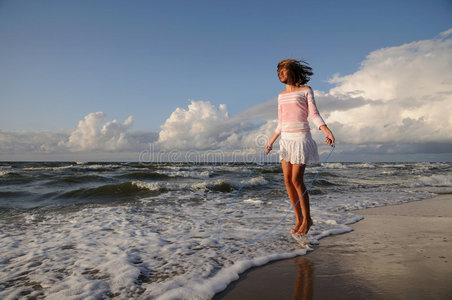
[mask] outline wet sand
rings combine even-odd
[[[322,240],[316,250],[304,256],[274,262],[261,267],[251,269],[242,274],[238,280],[230,284],[224,291],[217,294],[213,299],[337,299],[452,299],[452,194],[444,194],[431,199],[403,204],[354,211],[365,218],[361,221],[351,225],[355,230],[345,234],[328,237]]]

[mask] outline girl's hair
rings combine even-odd
[[[310,78],[313,74],[312,69],[306,61],[302,60],[286,59],[279,62],[277,68],[278,72],[283,69],[288,69],[288,78],[286,84],[298,86],[303,85],[309,82]]]

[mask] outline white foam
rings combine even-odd
[[[117,164],[106,164],[104,165],[100,164],[96,164],[88,165],[84,163],[80,163],[76,162],[78,163],[73,164],[55,167],[41,166],[23,167],[22,170],[29,171],[36,171],[49,170],[56,171],[70,169],[85,169],[83,170],[89,169],[94,171],[98,169],[106,169],[111,168],[112,170],[121,167]]]
[[[396,175],[399,173],[395,170],[385,170],[381,172],[381,174],[386,175]]]
[[[327,169],[346,169],[347,167],[347,166],[341,163],[328,163],[324,165],[324,168]]]
[[[226,184],[230,184],[229,182],[224,180],[218,179],[214,180],[212,180],[202,181],[195,184],[189,185],[193,188],[191,189],[204,189],[209,188],[226,183]]]
[[[138,187],[143,189],[147,189],[151,191],[156,191],[169,186],[170,185],[166,182],[156,182],[158,181],[150,182],[136,181],[132,181],[132,185],[134,185]]]
[[[425,186],[444,187],[451,187],[452,185],[452,176],[448,175],[444,175],[438,174],[439,175],[422,176],[418,178],[418,181],[412,185],[417,187],[421,186]]]
[[[301,249],[288,233],[294,219],[292,215],[264,239],[233,252],[223,251],[217,245],[218,232],[217,219],[224,211],[218,211],[218,204],[225,202],[221,199],[213,198],[194,206],[182,201],[177,205],[163,205],[138,208],[131,206],[87,208],[77,212],[69,213],[25,214],[21,228],[4,222],[0,223],[0,250],[2,254],[0,273],[3,282],[20,279],[14,282],[14,288],[7,288],[0,291],[0,298],[6,298],[21,292],[31,291],[30,282],[40,285],[45,296],[50,299],[97,299],[117,294],[119,298],[142,298],[175,299],[186,298],[207,299],[223,289],[242,272],[251,267],[264,264],[271,260],[285,258],[306,253],[306,249]],[[262,204],[260,200],[249,198],[234,204],[222,228],[220,239],[223,246],[232,247],[242,244],[264,233],[280,220],[290,208],[288,201],[282,199],[264,210],[258,205],[249,207],[249,203]],[[362,217],[344,212],[344,209],[365,206],[354,201],[363,195],[348,194],[347,199],[333,199],[338,206],[332,207],[330,199],[311,195],[314,225],[311,229],[309,240],[312,245],[318,244],[320,239],[326,236],[350,231],[348,224],[355,222]],[[33,290],[34,295],[39,295],[39,291]]]
[[[290,238],[287,222],[264,240],[241,249],[233,253],[220,250],[217,244],[217,216],[212,215],[221,199],[212,199],[198,206],[184,205],[151,207],[141,211],[134,207],[111,207],[87,208],[77,212],[63,214],[51,213],[44,215],[26,214],[22,224],[28,228],[24,230],[3,222],[0,234],[0,249],[5,265],[0,271],[0,277],[6,281],[21,277],[24,281],[15,282],[14,290],[26,291],[31,289],[26,282],[33,282],[41,286],[46,297],[50,299],[62,299],[102,298],[109,294],[118,294],[120,298],[161,297],[165,299],[175,299],[183,295],[192,295],[196,298],[209,298],[222,289],[242,272],[250,267],[263,264],[271,260],[305,254]],[[242,243],[265,231],[252,224],[259,221],[265,230],[270,228],[283,213],[270,207],[265,213],[249,209],[245,222],[237,218],[227,219],[220,238],[227,243]],[[0,299],[12,294],[11,289],[0,290]],[[150,278],[142,283],[142,278]]]
[[[255,176],[257,177],[253,177],[247,180],[246,183],[247,186],[252,186],[263,185],[268,184],[268,181],[262,176]],[[242,184],[246,181],[244,180],[242,180],[241,183]]]
[[[380,167],[385,168],[405,168],[406,166],[405,164],[395,163],[391,163],[389,164],[384,164],[380,165]]]
[[[265,201],[254,199],[247,199],[243,200],[244,203],[257,204],[263,204],[264,202]]]
[[[228,267],[221,269],[215,276],[202,281],[195,281],[187,282],[182,286],[167,287],[167,290],[156,298],[160,300],[181,299],[210,299],[217,293],[225,289],[228,283],[238,279],[240,274],[250,268],[263,265],[271,261],[293,257],[306,254],[308,250],[313,250],[311,249],[300,249],[293,252],[269,255],[268,255],[252,259],[239,261]]]
[[[185,182],[180,182],[156,181],[146,182],[136,180],[138,181],[132,181],[132,184],[140,188],[147,189],[151,191],[156,191],[161,189],[174,190],[179,190],[183,189],[192,190],[204,189],[219,184],[223,182],[222,180],[204,181],[192,184]]]
[[[377,167],[373,164],[369,163],[365,162],[367,163],[352,164],[348,165],[348,167],[353,168],[375,168]]]
[[[169,176],[170,177],[188,177],[204,179],[202,178],[208,178],[211,176],[211,172],[207,171],[181,171],[180,170],[174,171],[172,170],[170,171],[159,170],[155,172],[157,173]]]
[[[77,165],[79,166],[74,165],[70,166],[58,167],[59,168],[63,168],[70,167],[75,168],[90,169],[94,170],[99,169],[104,169],[109,168],[114,169],[120,167],[120,165],[116,164],[93,164],[91,165]]]

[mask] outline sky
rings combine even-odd
[[[313,68],[314,74],[309,84],[314,90],[320,112],[338,140],[334,159],[348,161],[451,161],[452,155],[452,94],[452,0],[333,1],[311,0],[285,1],[66,1],[0,0],[0,160],[137,160],[145,151],[224,151],[230,153],[239,149],[255,149],[272,135],[277,119],[276,96],[284,87],[276,77],[276,63],[285,58],[306,59]],[[328,151],[319,132],[312,130],[323,157]]]

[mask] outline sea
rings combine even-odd
[[[77,162],[0,162],[0,299],[7,299],[131,299],[209,299],[222,290],[247,269],[280,259],[303,255],[322,246],[322,238],[351,231],[349,225],[363,219],[355,210],[372,207],[398,204],[430,198],[438,194],[452,192],[452,162],[349,163],[345,162],[326,163],[309,189],[311,212],[314,224],[308,234],[309,248],[302,248],[288,233],[296,221],[285,189],[281,167],[276,163],[201,163]],[[306,185],[312,180],[323,164],[309,164],[304,175]]]

